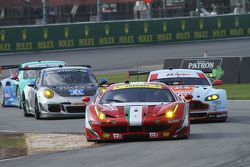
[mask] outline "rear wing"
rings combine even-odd
[[[208,74],[213,72],[213,69],[200,69],[203,73]]]
[[[70,66],[74,67],[72,66],[82,67],[91,68],[91,65],[64,65],[67,67],[72,67]]]
[[[150,73],[150,71],[146,70],[142,71],[144,70],[138,70],[134,71],[128,71],[128,79],[130,79],[130,76],[137,76],[137,82],[139,80],[139,76],[144,75],[149,75]]]
[[[19,65],[2,65],[4,66],[0,66],[0,72],[1,74],[3,70],[8,70],[9,68],[9,70],[13,69],[17,69],[21,66]]]
[[[146,71],[144,71],[141,70],[137,71],[128,71],[128,75],[130,76],[141,75],[148,75],[151,71],[144,70]]]
[[[91,65],[54,65],[56,66],[51,66],[37,67],[30,67],[20,68],[18,69],[24,71],[31,70],[40,70],[48,68],[61,67],[84,67],[91,68]]]

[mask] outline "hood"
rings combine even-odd
[[[99,103],[98,107],[100,110],[102,112],[110,116],[115,118],[118,117],[124,117],[124,116],[128,117],[131,113],[132,112],[136,110],[137,112],[138,110],[139,115],[156,116],[158,116],[164,113],[165,115],[166,108],[170,107],[172,103],[161,103],[146,105],[145,103],[140,105],[141,104],[135,103],[130,103],[132,104],[127,103],[123,105],[119,104],[121,103],[118,103],[114,104],[106,104],[100,105]],[[116,105],[117,104],[119,105]]]
[[[95,95],[98,88],[98,86],[97,85],[89,84],[84,84],[80,85],[60,85],[48,86],[48,88],[49,88],[55,92],[59,95],[64,97],[68,97],[83,96],[91,96]]]
[[[210,87],[212,86],[202,85],[189,85],[181,86],[183,85],[179,85],[177,86],[170,86],[171,89],[178,95],[192,94],[193,96],[193,100],[203,100],[209,95],[213,92],[214,88]]]

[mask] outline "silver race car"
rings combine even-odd
[[[91,68],[76,66],[71,67],[57,67],[42,69],[36,81],[31,83],[24,88],[24,106],[23,108],[24,112],[24,116],[35,115],[36,119],[51,117],[83,117],[85,114],[85,107],[87,104],[82,103],[82,97],[87,96],[92,100],[99,95],[98,83],[96,79],[90,69]]]

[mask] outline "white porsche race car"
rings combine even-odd
[[[151,71],[148,77],[148,82],[153,82],[157,81],[162,82],[168,85],[179,95],[191,94],[193,97],[192,101],[190,101],[190,120],[211,120],[226,121],[228,116],[227,108],[228,104],[226,91],[222,89],[216,89],[211,86],[214,85],[221,85],[223,81],[217,80],[211,80],[207,78],[205,74],[201,71],[197,70],[181,69],[164,69],[166,70]]]
[[[24,94],[23,98],[24,104],[23,111],[24,109],[24,116],[35,115],[36,119],[51,117],[83,117],[85,114],[85,110],[86,104],[82,104],[82,97],[86,96],[92,100],[99,95],[98,83],[96,79],[90,69],[86,67],[57,67],[42,69],[36,81],[31,82],[30,84],[25,86],[24,90]]]

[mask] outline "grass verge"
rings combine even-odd
[[[0,159],[12,158],[20,156],[23,156],[27,154],[27,148],[25,140],[25,138],[24,134],[18,133],[0,133]]]
[[[118,72],[120,73],[104,74],[100,74],[96,75],[96,76],[99,82],[101,78],[107,78],[109,83],[113,83],[124,82],[125,80],[134,81],[146,81],[147,77],[147,75],[143,75],[136,77],[138,76],[130,76],[129,78],[128,73],[129,72]]]
[[[215,87],[218,89],[224,89],[227,91],[228,99],[233,100],[250,100],[250,84],[223,84],[225,85],[217,86]],[[127,72],[118,72],[120,73],[106,74],[102,74],[96,75],[98,80],[98,81],[102,78],[107,78],[109,83],[113,83],[124,82],[125,80],[136,81],[146,81],[147,76],[146,75],[138,76],[138,79],[137,76],[133,76],[129,78]]]
[[[221,89],[225,89],[227,91],[228,99],[233,100],[250,100],[250,84],[224,84],[220,86],[216,86],[216,88]]]

